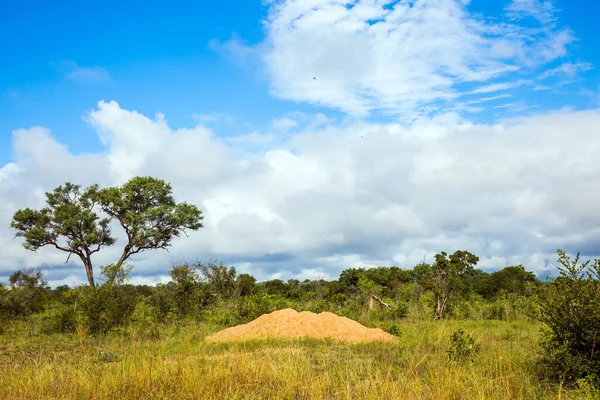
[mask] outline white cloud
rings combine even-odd
[[[557,20],[556,14],[560,11],[554,7],[552,0],[512,0],[510,4],[506,8],[509,16],[515,19],[521,19],[529,17],[533,17],[543,24],[554,24]]]
[[[277,131],[281,131],[286,132],[293,128],[298,126],[298,122],[293,119],[289,118],[277,118],[273,120],[272,124],[272,128]]]
[[[574,77],[579,73],[588,71],[593,68],[592,64],[588,63],[576,63],[566,62],[555,68],[547,70],[540,75],[539,79],[544,79],[552,76],[559,75],[564,75],[568,77]]]
[[[466,103],[468,104],[478,104],[504,98],[509,98],[513,96],[510,94],[506,94],[505,92],[505,94],[494,96],[482,98],[475,100],[473,100]]]
[[[486,85],[473,90],[467,94],[482,94],[495,92],[509,89],[525,85],[530,85],[534,83],[529,80],[519,80],[511,82],[505,82]]]
[[[111,80],[108,70],[106,68],[97,66],[91,66],[83,67],[71,60],[67,60],[57,64],[59,70],[63,72],[65,77],[71,80],[81,82],[106,82]]]
[[[131,260],[135,265],[132,282],[163,282],[172,261],[221,258],[265,280],[279,272],[282,279],[320,274],[335,278],[343,268],[359,265],[387,265],[397,262],[406,268],[440,251],[469,250],[482,257],[482,267],[495,268],[517,263],[540,272],[555,259],[554,250],[560,246],[571,252],[581,248],[585,255],[600,256],[599,228],[600,224],[600,141],[596,135],[600,120],[600,110],[557,112],[490,125],[477,125],[451,113],[432,118],[423,117],[408,126],[359,122],[330,123],[295,134],[287,142],[238,158],[232,156],[235,147],[218,139],[208,128],[172,129],[161,114],[152,119],[134,111],[124,110],[115,102],[101,102],[86,117],[105,143],[105,152],[75,156],[43,127],[17,131],[13,133],[15,161],[0,168],[0,278],[26,266],[44,266],[49,281],[60,282],[76,277],[85,280],[82,268],[74,257],[65,265],[66,254],[47,248],[35,253],[25,250],[9,226],[12,213],[21,207],[42,207],[45,192],[65,182],[107,185],[117,184],[134,175],[151,175],[171,181],[177,199],[197,203],[205,213],[205,228],[175,241],[169,253],[160,250],[139,254]],[[120,243],[97,254],[96,265],[112,262],[118,256]]]
[[[566,55],[567,46],[575,39],[570,30],[558,28],[555,18],[557,11],[549,2],[540,3],[532,0],[515,0],[506,8],[513,21],[508,22],[473,13],[469,9],[469,1],[455,0],[419,0],[407,1],[373,0],[272,0],[267,2],[269,15],[264,22],[266,39],[254,47],[246,46],[238,38],[219,46],[244,58],[261,57],[273,96],[281,98],[332,107],[361,117],[372,111],[382,111],[410,121],[439,108],[440,104],[456,106],[464,93],[478,94],[489,93],[493,85],[528,81],[524,76],[534,77],[545,64]],[[519,24],[519,18],[532,14],[544,24],[540,29]],[[469,85],[475,89],[465,90],[463,85]]]

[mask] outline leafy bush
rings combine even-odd
[[[579,265],[579,252],[573,261],[561,249],[557,250],[560,276],[545,288],[540,295],[540,320],[548,326],[541,337],[542,357],[540,361],[540,367],[542,372],[547,378],[572,383],[581,378],[600,376],[600,260],[596,259],[591,266],[589,260]]]
[[[395,336],[400,336],[401,334],[400,327],[396,324],[394,323],[387,327],[383,330]]]
[[[465,333],[463,329],[459,329],[452,334],[451,339],[451,344],[447,352],[451,360],[457,362],[461,363],[471,358],[471,356],[475,353],[480,350],[480,345],[475,343],[475,338]]]
[[[13,319],[23,319],[35,313],[43,312],[48,296],[47,282],[44,280],[40,270],[25,269],[14,273],[9,277],[9,281],[11,290],[7,292],[4,287],[0,289],[0,314],[3,314]]]
[[[38,317],[37,321],[39,325],[39,331],[44,334],[61,333],[71,333],[75,332],[77,322],[73,306],[62,304],[54,304],[47,310],[43,313],[37,315]]]
[[[111,285],[104,285],[99,287],[93,288],[86,286],[79,288],[79,295],[77,301],[77,311],[82,315],[82,321],[89,332],[93,334],[109,332],[112,328],[125,326],[134,312],[138,301],[138,295],[135,289],[132,285],[115,286]]]
[[[265,294],[261,296],[254,295],[237,298],[232,315],[233,322],[237,324],[249,322],[264,314],[289,307],[290,305],[285,299],[275,295],[269,295]]]
[[[330,311],[330,306],[328,301],[324,300],[318,300],[314,302],[310,308],[310,312],[318,313]]]
[[[144,337],[149,337],[155,339],[160,338],[159,323],[159,312],[154,306],[150,305],[148,299],[144,299],[138,303],[131,317],[131,327],[134,332]]]

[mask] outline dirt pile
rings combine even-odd
[[[394,336],[376,328],[368,328],[355,321],[327,312],[316,314],[308,311],[298,312],[290,308],[263,315],[249,323],[225,329],[207,337],[206,340],[210,342],[220,342],[259,339],[275,339],[316,338],[320,339],[329,338],[351,343],[377,341],[391,341],[396,340]]]

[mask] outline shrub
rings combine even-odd
[[[131,318],[131,327],[134,332],[144,337],[149,337],[155,339],[160,337],[159,324],[159,311],[149,303],[148,299],[144,299],[137,304]]]
[[[394,323],[389,326],[383,329],[387,332],[395,336],[400,336],[401,334],[401,332],[399,326],[396,324]]]
[[[89,332],[93,334],[102,333],[106,333],[116,327],[122,327],[126,326],[135,309],[138,302],[138,297],[137,293],[132,285],[115,286],[111,285],[103,285],[99,287],[93,288],[86,286],[79,288],[79,295],[77,301],[77,311],[81,313],[82,321]]]
[[[590,267],[590,260],[579,265],[579,252],[573,261],[561,249],[557,250],[560,276],[542,290],[540,297],[540,320],[548,325],[541,337],[542,356],[539,363],[542,372],[546,378],[569,383],[573,383],[580,378],[600,376],[600,260],[596,259]]]
[[[71,306],[58,303],[53,305],[43,313],[38,315],[39,332],[44,334],[61,333],[71,333],[75,332],[76,324],[76,315],[73,306]]]
[[[475,343],[475,338],[465,333],[463,329],[459,329],[452,334],[451,339],[451,344],[447,352],[450,360],[461,363],[465,362],[467,360],[475,353],[480,350],[480,345]]]
[[[289,303],[285,299],[275,295],[269,295],[265,294],[261,296],[253,295],[238,298],[231,316],[233,322],[237,324],[249,322],[264,314],[289,307]]]

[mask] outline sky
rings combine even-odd
[[[205,214],[204,228],[175,240],[169,251],[157,250],[137,254],[130,260],[135,266],[130,281],[136,284],[167,282],[169,267],[178,262],[217,259],[261,279],[335,279],[343,269],[387,265],[409,268],[441,251],[467,250],[481,257],[478,267],[488,272],[519,263],[542,277],[555,270],[557,248],[589,258],[600,257],[600,51],[599,3],[594,1],[538,0],[238,0],[227,2],[138,1],[97,3],[65,0],[58,5],[32,0],[4,0],[0,10],[0,283],[22,267],[41,267],[51,286],[86,282],[81,261],[49,248],[28,252],[10,227],[13,213],[22,207],[43,208],[45,193],[66,182],[113,187],[141,174],[170,181],[177,200],[197,204]],[[96,254],[95,267],[116,261],[123,245],[123,233],[115,226],[117,244]]]

